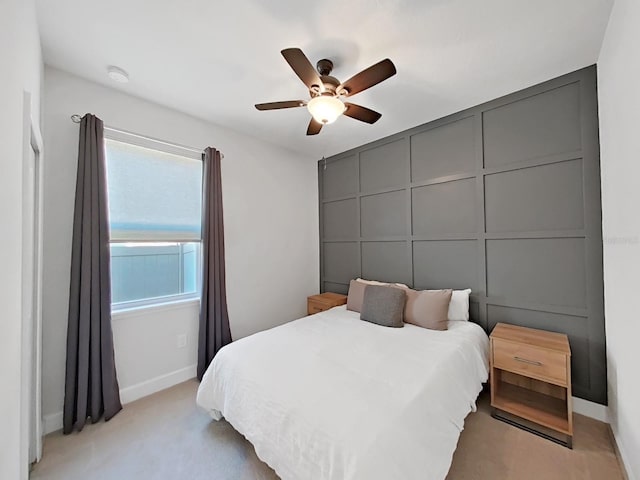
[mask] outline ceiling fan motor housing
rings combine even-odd
[[[322,59],[317,62],[316,67],[318,72],[321,76],[330,75],[331,71],[333,70],[333,66],[334,66],[332,61],[328,59]]]
[[[316,67],[323,85],[313,85],[310,89],[310,93],[312,97],[323,95],[337,96],[337,88],[340,84],[339,80],[332,76],[330,74],[333,69],[333,62],[328,59],[322,59],[317,62]]]

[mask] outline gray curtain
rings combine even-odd
[[[221,170],[221,155],[219,151],[210,147],[205,150],[203,157],[203,197],[202,220],[202,256],[203,260],[202,275],[202,286],[199,325],[198,362],[197,371],[200,380],[217,352],[225,345],[231,342],[231,338],[226,299],[224,233],[223,216]]]
[[[103,139],[103,121],[88,113],[81,119],[79,144],[72,247],[70,292],[67,337],[67,348],[63,431],[66,435],[75,429],[82,430],[89,416],[94,424],[103,416],[107,421],[122,409],[115,367],[111,317],[110,261],[104,144]]]

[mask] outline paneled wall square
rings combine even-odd
[[[408,230],[407,221],[407,207],[406,190],[384,193],[361,197],[360,217],[361,231],[361,236],[364,238],[386,237],[407,235]]]
[[[366,150],[360,153],[360,188],[361,192],[366,192],[395,187],[403,187],[406,183],[408,176],[408,158],[406,152],[405,141],[401,139],[394,142],[382,145],[378,147]]]
[[[433,179],[450,175],[471,172],[475,171],[474,118],[468,117],[414,134],[410,137],[411,147],[411,181],[418,182]]]
[[[573,160],[487,175],[485,179],[485,196],[486,232],[520,232],[533,231],[576,230],[584,228],[584,207],[582,159]]]
[[[476,203],[477,195],[475,178],[417,187],[412,189],[412,230],[414,235],[421,236],[470,234],[477,235],[477,218]]]
[[[348,239],[357,240],[359,235],[358,227],[357,204],[356,198],[338,201],[323,203],[323,229],[324,238],[329,240],[342,239]]]
[[[546,91],[542,93],[483,112],[484,160],[485,167],[499,166],[536,158],[577,150],[581,148],[580,84],[576,82]]]
[[[330,199],[357,194],[358,190],[357,157],[353,155],[345,158],[338,162],[323,162],[319,177],[322,178],[322,190],[324,199]]]
[[[450,241],[413,241],[414,283],[415,288],[422,289],[440,289],[445,288],[462,289],[471,288],[475,293],[479,289],[478,266],[478,256],[479,252],[477,240],[454,240]]]
[[[359,248],[357,242],[324,242],[323,247],[323,267],[324,280],[334,283],[348,284],[350,280],[359,276]]]
[[[540,239],[503,239],[487,240],[486,249],[487,263],[487,291],[489,296],[507,298],[532,303],[583,308],[587,307],[586,290],[585,247],[583,238],[544,238]]]
[[[391,241],[389,242],[362,242],[362,274],[363,278],[394,283],[398,283],[411,284],[411,267],[408,249],[407,242],[401,242]]]

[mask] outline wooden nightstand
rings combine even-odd
[[[571,448],[573,432],[571,381],[571,352],[567,336],[562,334],[498,323],[491,334],[490,371],[492,413],[494,417]]]
[[[310,315],[324,311],[337,306],[346,304],[347,300],[347,296],[342,294],[326,292],[321,294],[309,296],[307,300],[307,307],[308,315]]]

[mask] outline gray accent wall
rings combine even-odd
[[[419,289],[472,288],[471,318],[489,332],[499,321],[568,334],[572,350],[573,394],[606,405],[606,378],[598,124],[595,66],[553,80],[360,147],[319,162],[321,274],[321,290],[347,293],[349,281],[357,277],[405,283]]]

